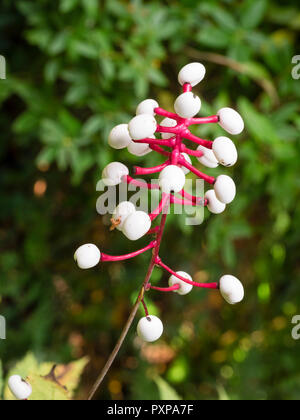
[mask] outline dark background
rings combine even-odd
[[[87,272],[78,271],[72,256],[79,244],[94,242],[106,253],[128,253],[134,246],[116,232],[111,234],[94,208],[98,195],[95,187],[104,166],[112,160],[120,160],[128,165],[157,164],[161,158],[151,155],[143,159],[109,149],[106,138],[112,126],[129,120],[139,102],[147,97],[156,98],[162,106],[170,110],[179,91],[177,76],[179,69],[190,61],[201,61],[207,66],[207,77],[194,91],[204,100],[201,115],[213,114],[224,105],[238,109],[245,120],[246,132],[235,140],[241,157],[233,170],[226,170],[237,181],[238,197],[221,216],[206,216],[205,224],[193,228],[185,226],[185,216],[170,216],[161,253],[166,262],[176,269],[190,272],[196,281],[217,281],[222,274],[229,272],[239,277],[246,287],[246,299],[237,308],[226,305],[215,292],[195,291],[185,298],[174,295],[149,294],[148,299],[151,312],[160,316],[165,323],[165,333],[160,343],[142,346],[135,336],[135,325],[98,398],[129,399],[158,399],[166,397],[165,381],[184,399],[298,399],[300,390],[299,343],[291,338],[291,318],[299,312],[299,248],[300,244],[299,175],[300,81],[292,78],[292,57],[299,53],[300,8],[297,1],[237,0],[200,1],[42,0],[2,0],[0,12],[0,52],[7,60],[7,79],[0,81],[1,166],[0,185],[0,312],[8,320],[7,340],[0,342],[1,359],[5,372],[30,350],[40,359],[66,363],[87,354],[91,359],[78,391],[78,398],[84,398],[117,339],[146,271],[149,254],[126,263],[108,264]],[[197,133],[212,139],[221,132],[214,127],[204,127]],[[168,280],[158,269],[153,279]],[[215,175],[225,170],[217,169],[208,173]]]

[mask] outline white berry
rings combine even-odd
[[[128,147],[128,151],[133,155],[141,157],[146,155],[152,152],[152,151],[148,144],[144,143],[135,143],[133,140],[129,145]]]
[[[178,123],[177,122],[177,121],[170,118],[164,118],[160,125],[163,127],[172,128],[176,127]],[[170,133],[162,133],[162,135],[161,135],[163,139],[169,139],[175,136],[173,135],[175,134]]]
[[[142,103],[141,102],[137,108],[136,115],[147,114],[152,115],[150,116],[155,116],[155,114],[154,110],[159,107],[159,106],[158,102],[152,99],[146,99],[148,100],[144,100]]]
[[[14,375],[9,378],[8,382],[8,386],[10,390],[17,400],[27,400],[30,396],[32,393],[32,388],[30,384],[29,384],[19,376],[18,375]]]
[[[122,231],[125,221],[128,217],[129,215],[133,214],[136,210],[135,211],[135,207],[131,202],[125,201],[119,204],[116,208],[113,214],[113,218],[115,221],[119,220],[119,223],[116,228],[121,231]]]
[[[226,107],[227,108],[222,108],[218,113],[218,115],[220,119],[219,123],[222,128],[229,133],[233,135],[237,135],[241,133],[244,129],[244,122],[242,118],[239,113],[234,110],[230,108]]]
[[[77,263],[79,267],[80,268],[85,270],[88,269],[95,267],[100,261],[101,257],[101,253],[97,246],[93,244],[86,244],[78,248],[74,255],[74,259]]]
[[[197,158],[200,163],[205,166],[211,168],[215,168],[219,166],[219,163],[215,155],[212,150],[200,145],[197,149],[198,151],[202,151],[204,153],[202,157],[199,157]]]
[[[180,117],[185,118],[191,118],[198,114],[201,108],[201,102],[200,98],[193,93],[191,92],[185,92],[179,96],[175,102],[174,107],[176,112]]]
[[[122,177],[128,175],[129,175],[129,169],[123,164],[119,162],[113,162],[111,163],[105,167],[102,173],[102,179],[105,185],[110,186],[114,186],[119,185],[122,181]]]
[[[192,291],[193,287],[193,286],[185,282],[174,275],[172,275],[169,279],[169,286],[171,287],[175,285],[179,285],[180,287],[179,289],[174,292],[178,293],[180,295],[186,295],[190,293]],[[175,274],[177,274],[182,277],[187,279],[188,280],[192,281],[192,277],[187,273],[185,272],[179,271]]]
[[[155,134],[157,127],[157,123],[155,119],[152,115],[146,114],[141,114],[132,119],[129,124],[129,132],[132,139],[137,140],[141,140],[152,136]]]
[[[221,136],[223,137],[218,137],[213,143],[213,149],[212,149],[218,161],[223,165],[229,167],[233,166],[237,161],[238,157],[238,153],[234,143],[229,139],[229,138]]]
[[[150,230],[151,226],[151,220],[148,214],[144,212],[140,211],[138,211],[129,215],[126,219],[122,230],[125,236],[130,240],[135,241],[141,238],[142,237]]]
[[[241,282],[235,277],[231,275],[224,275],[220,280],[219,287],[220,285],[220,291],[223,297],[228,303],[233,305],[238,303],[242,301],[244,298],[244,288]]]
[[[206,70],[203,64],[199,63],[190,63],[182,68],[179,74],[178,78],[179,82],[182,86],[187,83],[191,84],[193,87],[200,83],[204,78],[206,73]]]
[[[132,142],[128,129],[128,124],[120,124],[112,129],[109,136],[109,144],[112,148],[117,149],[122,149],[126,147]]]
[[[236,195],[236,187],[234,181],[229,176],[225,175],[220,175],[217,179],[214,188],[217,199],[223,203],[227,204],[231,203],[234,199]]]
[[[156,341],[162,336],[164,329],[163,325],[161,321],[158,317],[154,316],[150,315],[152,316],[145,317],[140,320],[138,324],[137,331],[139,337],[143,340],[147,342],[152,342]]]
[[[214,190],[210,190],[206,192],[205,197],[208,201],[208,203],[207,207],[211,213],[215,214],[219,214],[223,212],[226,208],[226,204],[223,203],[218,200],[217,198]]]
[[[182,153],[181,156],[182,157],[188,162],[186,163],[192,164],[192,161],[190,157],[187,153]],[[191,171],[183,166],[181,166],[181,168],[185,175],[186,175]]]
[[[173,191],[173,192],[177,193],[181,191],[184,187],[185,183],[185,175],[182,169],[177,166],[173,165],[169,165],[160,173],[159,180],[159,184],[161,188],[164,193],[169,193]]]

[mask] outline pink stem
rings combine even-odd
[[[191,84],[190,83],[186,83],[185,85],[184,83],[183,90],[184,93],[191,92],[193,88]]]
[[[159,140],[161,139],[156,139],[144,138],[146,139],[138,140],[132,140],[136,143],[140,143],[152,145],[161,145],[169,147],[172,147],[173,145],[171,141],[167,139]]]
[[[171,196],[171,204],[178,204],[183,205],[196,206],[197,204],[198,203],[186,200],[183,200],[174,196]]]
[[[150,145],[150,148],[154,151],[160,154],[168,157],[170,156],[170,152],[167,151],[160,147],[156,145]]]
[[[157,241],[152,241],[149,245],[144,248],[128,254],[120,256],[112,256],[107,254],[101,253],[101,262],[113,262],[122,261],[134,258],[135,257],[142,254],[151,249],[155,248]]]
[[[150,235],[155,234],[159,232],[160,228],[161,227],[157,226],[151,229],[147,232],[147,235]]]
[[[168,161],[163,164],[150,168],[144,168],[136,166],[134,168],[134,173],[136,176],[153,174],[156,173],[160,172],[168,166],[169,162],[170,161]]]
[[[149,312],[146,304],[144,299],[142,299],[141,302],[144,308],[145,313],[146,317],[149,317]]]
[[[191,195],[187,192],[184,190],[180,191],[179,194],[183,197],[200,205],[201,204],[203,204],[205,207],[208,203],[208,200],[204,200],[204,198]]]
[[[162,108],[159,107],[154,109],[154,112],[158,115],[172,119],[177,120],[181,118],[176,114],[171,112],[169,112],[167,111]]]
[[[209,149],[212,149],[213,142],[207,140],[201,139],[198,137],[194,135],[188,130],[187,130],[181,135],[186,139],[192,141]]]
[[[155,211],[149,215],[151,221],[155,220],[162,212],[166,207],[166,205],[170,199],[170,195],[168,194],[163,194],[162,197],[162,199],[159,205]]]
[[[217,283],[199,283],[192,281],[189,280],[179,275],[174,271],[166,265],[158,258],[157,261],[157,265],[161,266],[164,269],[179,279],[187,283],[196,287],[210,289],[217,289],[219,288],[219,284]]]
[[[189,122],[191,124],[189,125],[198,124],[204,124],[215,123],[219,123],[219,116],[215,115],[214,116],[199,118],[191,118]]]
[[[157,287],[150,285],[150,289],[155,290],[162,292],[173,292],[179,289],[180,289],[180,285],[176,284],[178,285],[175,285],[171,287],[167,288],[163,288]]]
[[[182,153],[187,153],[189,155],[197,157],[202,157],[204,154],[204,152],[199,150],[193,150],[188,148],[183,144],[182,143],[181,148]]]
[[[156,131],[156,132],[163,133],[174,134],[178,134],[178,130],[179,131],[177,127],[164,127],[160,125],[158,125]]]
[[[216,178],[209,176],[201,172],[195,168],[184,159],[180,158],[179,157],[179,161],[180,165],[181,165],[188,169],[200,178],[204,180],[210,184],[215,184],[216,180]]]
[[[127,176],[122,177],[122,181],[130,185],[131,184],[141,188],[150,189],[148,190],[156,189],[160,189],[160,188],[158,184],[154,184],[148,183],[141,181],[135,179],[130,176],[127,175]]]

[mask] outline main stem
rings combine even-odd
[[[159,231],[157,235],[157,242],[155,247],[153,251],[152,257],[147,273],[135,304],[125,325],[120,337],[114,349],[108,359],[100,374],[92,388],[88,398],[89,401],[93,399],[100,386],[108,373],[120,350],[126,338],[134,320],[136,316],[138,310],[144,298],[144,295],[151,278],[153,271],[155,267],[160,248],[165,226],[166,222],[169,205],[169,201],[168,199],[163,212]]]

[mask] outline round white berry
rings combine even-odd
[[[205,166],[211,168],[215,168],[219,166],[219,163],[214,154],[212,150],[200,145],[197,149],[198,151],[202,151],[204,153],[202,157],[199,157],[197,158],[200,163]]]
[[[179,74],[178,78],[179,82],[182,86],[187,83],[191,84],[193,87],[200,83],[204,78],[206,73],[206,70],[203,64],[199,63],[190,63],[182,68]]]
[[[101,253],[97,246],[93,244],[86,244],[78,248],[74,255],[74,259],[77,263],[79,267],[80,268],[85,270],[88,269],[95,267],[100,261],[101,257]]]
[[[193,286],[187,283],[186,283],[182,280],[181,280],[174,275],[172,275],[169,279],[169,286],[171,287],[175,285],[179,285],[180,287],[179,289],[174,292],[178,293],[180,295],[186,295],[190,293],[192,291],[193,287]],[[187,273],[185,272],[179,271],[175,274],[177,274],[182,277],[187,279],[188,280],[192,281],[192,277]]]
[[[241,133],[244,129],[244,122],[242,118],[239,113],[234,110],[230,108],[226,107],[227,108],[222,108],[218,113],[218,115],[220,119],[219,123],[222,128],[229,133],[233,135],[237,135]]]
[[[142,103],[141,102],[137,108],[136,115],[147,114],[154,116],[155,116],[155,114],[154,110],[159,107],[159,106],[158,102],[152,99],[146,99],[148,100],[144,100]]]
[[[150,315],[152,316],[145,317],[140,320],[138,324],[137,331],[139,337],[143,340],[147,342],[152,342],[156,341],[162,336],[164,329],[163,325],[161,321],[158,317],[154,316]]]
[[[223,203],[218,200],[217,198],[214,190],[210,190],[206,192],[205,197],[208,201],[208,205],[207,206],[210,212],[214,214],[219,214],[223,212],[226,208],[226,204]]]
[[[172,191],[176,193],[180,192],[184,187],[185,183],[185,175],[182,169],[177,166],[173,165],[169,165],[160,173],[159,180],[159,184],[161,188],[161,190],[165,193],[169,193]]]
[[[178,123],[177,122],[177,121],[170,118],[167,118],[163,119],[160,125],[163,127],[172,128],[176,127]],[[169,139],[175,136],[171,132],[170,134],[166,133],[162,133],[162,135],[161,135],[163,139]]]
[[[148,144],[144,143],[135,143],[133,140],[128,147],[128,151],[133,155],[141,157],[146,155],[152,152],[152,151]]]
[[[30,384],[29,384],[19,376],[18,375],[14,375],[9,378],[8,382],[8,386],[10,390],[17,400],[27,400],[30,396],[32,393],[32,388]]]
[[[129,169],[123,164],[119,162],[113,162],[111,163],[105,167],[102,173],[102,179],[105,185],[110,186],[115,186],[121,183],[122,181],[122,177],[128,175],[129,173]]]
[[[220,291],[223,297],[228,303],[233,305],[238,303],[242,301],[244,298],[244,288],[241,282],[235,277],[231,275],[225,275],[220,279],[219,288],[220,286]]]
[[[181,156],[182,157],[188,162],[186,163],[192,164],[192,161],[190,157],[187,153],[182,153]],[[183,166],[181,166],[181,168],[185,175],[186,175],[191,171]]]
[[[198,114],[201,108],[201,102],[200,98],[193,93],[191,92],[185,92],[179,96],[175,102],[174,107],[175,110],[178,115],[183,118],[191,118]]]
[[[217,179],[215,185],[214,184],[214,189],[217,199],[223,203],[227,204],[231,203],[234,199],[236,195],[236,187],[234,181],[229,176],[225,175],[220,175]]]
[[[221,136],[223,137],[218,137],[213,143],[213,149],[212,149],[216,157],[221,164],[225,166],[230,167],[234,165],[237,161],[238,157],[238,153],[234,143],[229,139],[229,138]]]
[[[122,230],[125,236],[130,240],[135,241],[139,239],[145,235],[149,231],[151,227],[151,220],[148,214],[144,212],[140,211],[136,211],[128,216],[125,221]]]
[[[129,124],[129,132],[132,139],[137,140],[141,140],[152,136],[155,134],[157,127],[157,123],[155,119],[152,115],[146,114],[141,114],[132,119]]]
[[[135,207],[131,202],[125,201],[124,201],[117,206],[113,214],[113,218],[115,221],[119,220],[119,224],[117,225],[117,229],[121,231],[122,231],[125,221],[128,217],[129,215],[133,214],[136,210],[135,211]]]
[[[122,149],[126,147],[132,142],[128,129],[128,124],[120,124],[112,129],[109,136],[109,144],[112,148],[117,149]]]

